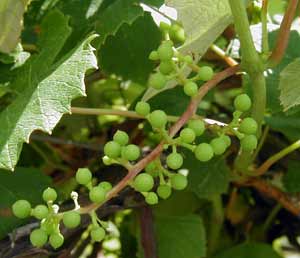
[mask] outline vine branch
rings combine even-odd
[[[195,113],[197,109],[199,103],[208,92],[210,90],[223,80],[233,75],[239,71],[240,67],[239,65],[230,67],[221,72],[216,74],[212,79],[204,84],[199,90],[197,96],[192,99],[189,105],[186,110],[173,126],[170,128],[169,133],[170,137],[176,136],[176,134],[183,126]],[[108,194],[106,200],[107,201],[111,199],[117,195],[120,191],[124,189],[133,178],[146,167],[146,165],[157,158],[163,150],[164,140],[161,143],[157,145],[155,149],[149,154],[137,163],[129,170],[127,174]],[[103,204],[95,204],[93,203],[86,207],[81,208],[80,211],[82,214],[90,212],[99,208]]]

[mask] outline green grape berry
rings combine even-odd
[[[182,190],[186,188],[188,183],[186,176],[185,176],[181,174],[176,174],[171,177],[171,185],[173,189],[178,190]]]
[[[153,128],[164,128],[167,122],[167,116],[165,112],[161,110],[156,110],[149,114],[149,115],[148,119],[150,123]]]
[[[41,229],[45,232],[47,233],[45,234],[51,235],[55,230],[55,224],[52,219],[51,217],[50,219],[42,220],[41,225]]]
[[[95,203],[102,203],[106,198],[107,191],[102,187],[101,187],[98,186],[94,187],[90,190],[89,195],[90,200]]]
[[[129,137],[127,133],[123,131],[119,130],[114,134],[113,139],[113,141],[116,142],[122,146],[124,146],[124,145],[128,144],[129,141]]]
[[[62,234],[58,233],[53,233],[55,234],[51,234],[49,238],[49,242],[51,246],[55,249],[56,249],[62,246],[64,242],[64,238]]]
[[[214,72],[212,68],[208,66],[204,66],[200,68],[198,72],[198,76],[199,80],[206,81],[208,81],[212,79],[214,74]]]
[[[226,135],[221,135],[223,136],[220,136],[224,141],[225,142],[227,147],[229,147],[231,144],[231,138],[230,137]]]
[[[249,152],[254,150],[255,149],[256,149],[258,143],[257,139],[255,135],[246,135],[241,141],[241,148],[245,151],[249,151]]]
[[[47,217],[49,212],[48,207],[44,205],[37,205],[32,211],[32,215],[38,219],[41,220]]]
[[[150,88],[151,87],[155,89],[159,90],[165,87],[166,83],[167,83],[167,79],[166,79],[165,75],[161,74],[163,73],[158,72],[156,73],[151,74],[148,80],[148,84]]]
[[[159,60],[159,56],[157,51],[152,51],[149,55],[149,59],[153,61],[155,61]]]
[[[184,84],[184,93],[188,96],[193,97],[197,95],[198,91],[198,87],[196,83],[191,81],[188,81],[188,82]]]
[[[167,75],[171,73],[174,69],[174,62],[173,64],[172,60],[167,60],[169,61],[162,61],[159,66],[159,70],[163,75]]]
[[[192,56],[188,55],[184,57],[184,61],[188,64],[192,64],[193,63],[193,59]]]
[[[214,151],[211,145],[206,143],[201,143],[196,147],[194,152],[197,159],[203,162],[209,161],[214,155]]]
[[[79,168],[77,172],[76,173],[76,180],[79,184],[86,185],[91,182],[92,178],[92,174],[88,168]]]
[[[158,170],[156,165],[155,162],[152,162],[148,164],[145,168],[145,172],[152,176],[153,177],[155,177],[159,176],[159,170]]]
[[[185,129],[181,130],[180,135],[180,139],[185,143],[191,143],[195,140],[196,136],[195,131],[190,128],[183,128]]]
[[[246,117],[248,118],[243,119],[239,127],[239,131],[245,134],[255,134],[257,130],[258,126],[256,121],[252,118],[250,117]]]
[[[48,235],[41,229],[36,229],[32,231],[30,235],[30,241],[33,246],[37,247],[41,247],[46,244],[48,239]]]
[[[100,242],[104,239],[105,235],[106,234],[104,229],[101,227],[96,227],[92,229],[90,235],[91,233],[91,239],[95,242]]]
[[[248,111],[251,107],[252,103],[250,97],[246,94],[241,94],[235,98],[234,103],[235,109],[242,112]]]
[[[110,141],[106,143],[104,147],[104,151],[105,155],[109,157],[110,158],[114,159],[119,157],[121,153],[121,148],[120,144],[114,141]]]
[[[205,123],[201,120],[190,120],[188,123],[188,128],[192,129],[195,132],[196,136],[200,136],[204,133],[205,129]]]
[[[169,42],[163,42],[158,48],[157,50],[158,54],[159,57],[161,61],[167,61],[171,60],[174,54],[174,52],[172,46]]]
[[[98,187],[99,187],[103,189],[107,192],[111,190],[112,188],[112,184],[110,182],[104,181],[100,183],[99,182]]]
[[[223,137],[218,137],[220,138],[216,138],[211,141],[210,144],[213,149],[215,155],[219,155],[223,154],[226,150],[226,149],[228,146],[226,142]]]
[[[171,25],[167,23],[162,21],[163,22],[160,22],[159,26],[162,31],[168,31],[171,27]]]
[[[57,199],[57,195],[56,191],[52,188],[48,187],[49,188],[45,189],[42,195],[44,201],[47,202],[51,201],[53,202]]]
[[[12,211],[15,216],[22,219],[27,217],[30,216],[31,212],[31,205],[28,201],[24,200],[19,200],[15,202],[12,207]]]
[[[157,189],[157,193],[160,198],[165,199],[169,198],[171,194],[172,191],[170,186],[168,185],[160,185]]]
[[[181,155],[177,153],[172,153],[168,155],[166,162],[168,166],[169,168],[170,166],[170,168],[175,170],[180,168],[181,167],[183,163],[183,159]]]
[[[139,147],[137,145],[131,144],[129,145],[128,145],[122,148],[122,157],[127,160],[132,161],[133,161],[137,160],[140,156],[141,153]]]
[[[150,191],[153,187],[154,185],[154,181],[151,175],[144,173],[140,173],[142,174],[137,175],[134,180],[133,183],[134,188],[138,191],[141,192],[146,192]]]
[[[149,192],[149,194],[148,192],[145,198],[146,203],[150,205],[154,205],[158,203],[158,198],[157,194],[153,192]]]
[[[183,28],[177,24],[173,24],[170,29],[169,32],[170,39],[174,41],[174,42],[183,43],[185,42],[186,36],[185,38],[185,33]]]
[[[136,113],[142,116],[146,116],[150,113],[150,109],[151,109],[149,104],[146,102],[141,101],[137,103],[135,107],[135,109]]]
[[[81,220],[81,218],[80,214],[76,211],[68,211],[63,214],[63,222],[66,227],[72,229],[72,228],[76,228],[80,224]]]

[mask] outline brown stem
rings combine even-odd
[[[296,216],[300,216],[300,206],[296,206],[288,196],[277,188],[277,187],[271,185],[265,181],[261,179],[255,178],[248,180],[247,182],[242,184],[244,186],[249,186],[254,188],[263,194],[275,200],[283,206],[286,210],[290,212]]]
[[[280,27],[280,29],[275,46],[271,55],[268,61],[269,65],[269,67],[273,67],[280,63],[283,57],[288,44],[291,26],[295,15],[298,3],[298,0],[289,0],[289,4]]]
[[[196,112],[199,103],[206,94],[219,83],[223,80],[235,74],[240,70],[240,66],[238,65],[236,66],[230,67],[221,72],[216,74],[211,80],[205,83],[199,90],[197,96],[192,99],[186,110],[173,126],[170,128],[169,133],[170,137],[176,136],[176,134],[183,126]],[[153,151],[137,163],[129,170],[127,175],[108,193],[106,200],[107,201],[111,199],[117,195],[122,189],[124,189],[133,178],[146,167],[146,165],[157,158],[163,150],[164,141],[162,141]],[[80,213],[88,213],[96,209],[102,205],[100,204],[92,204],[88,206],[81,208]]]

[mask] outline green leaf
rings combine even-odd
[[[0,52],[8,53],[15,49],[16,46],[19,41],[20,36],[22,28],[23,15],[25,11],[27,5],[29,4],[30,0],[1,0],[0,5],[0,22],[1,26],[0,35]]]
[[[222,252],[214,257],[215,258],[282,258],[273,250],[272,246],[262,243],[244,243]]]
[[[197,61],[206,51],[209,47],[225,29],[232,21],[231,11],[227,0],[166,0],[167,5],[176,9],[178,14],[178,20],[183,24],[187,39],[184,45],[180,49],[181,52],[188,53],[195,53]]]
[[[280,78],[279,87],[281,91],[280,94],[280,99],[285,111],[291,108],[292,107],[300,104],[300,80],[299,76],[300,66],[300,58],[294,61],[284,68],[284,69],[280,74]]]
[[[189,182],[188,189],[192,190],[199,198],[210,198],[214,195],[219,195],[227,192],[229,184],[230,171],[225,162],[224,158],[215,158],[208,162],[200,162],[196,159],[192,153],[185,152],[186,154],[184,159],[184,163],[183,167],[189,170],[189,176],[188,174]]]
[[[113,4],[109,5],[104,11],[99,18],[96,24],[96,31],[100,36],[98,41],[99,45],[103,44],[106,40],[109,35],[114,35],[124,23],[131,24],[140,16],[143,15],[143,9],[138,5],[136,0],[116,0]]]
[[[290,193],[299,193],[300,191],[300,174],[299,169],[300,163],[299,161],[295,161],[291,160],[293,161],[289,161],[287,173],[283,175],[282,181],[284,185],[286,191]]]
[[[205,231],[201,217],[194,215],[188,215],[184,216],[155,216],[155,233],[158,245],[158,256],[165,258],[200,258],[206,256],[206,240]]]
[[[50,133],[64,113],[70,112],[70,105],[73,98],[85,95],[84,76],[86,70],[96,67],[96,59],[93,53],[93,50],[89,43],[94,37],[90,37],[79,43],[77,47],[65,54],[61,60],[54,62],[57,55],[61,49],[70,33],[70,29],[67,24],[67,19],[58,11],[52,11],[45,19],[42,24],[42,34],[39,41],[40,52],[36,55],[33,55],[20,70],[11,85],[11,86],[18,94],[14,101],[0,114],[0,119],[3,129],[0,136],[0,168],[13,170],[17,162],[23,143],[29,141],[30,134],[35,130],[40,130]]]
[[[154,63],[149,60],[148,56],[152,50],[158,47],[161,39],[161,34],[149,13],[145,13],[144,16],[140,17],[132,24],[123,24],[116,34],[115,36],[109,36],[106,40],[105,44],[101,47],[99,53],[100,67],[107,73],[120,75],[125,80],[132,80],[141,83],[145,83],[154,67]]]
[[[17,200],[22,199],[26,199],[33,205],[37,204],[42,203],[42,194],[43,190],[49,186],[51,182],[50,178],[46,176],[40,171],[36,169],[28,168],[23,168],[17,167],[14,173],[9,172],[4,170],[0,170],[0,189],[1,193],[0,198],[0,239],[4,237],[16,227],[24,223],[24,220],[18,219],[11,214],[10,209],[11,205]]]

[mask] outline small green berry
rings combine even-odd
[[[151,109],[149,104],[146,102],[141,101],[137,103],[135,107],[135,109],[136,113],[142,116],[146,116],[150,113],[150,109]]]
[[[76,228],[80,224],[81,220],[81,218],[80,214],[76,211],[68,211],[63,214],[63,222],[66,227],[72,229],[72,228]]]
[[[95,203],[103,203],[101,202],[105,201],[107,192],[103,187],[95,186],[97,187],[94,187],[90,190],[89,195],[90,200]]]
[[[174,188],[176,190],[182,190],[186,188],[188,183],[186,176],[185,176],[181,174],[176,174],[171,177],[171,184],[172,188]]]
[[[153,128],[164,128],[167,122],[167,116],[165,112],[161,110],[156,110],[149,114],[149,118],[148,119],[150,123]]]
[[[255,135],[246,135],[241,141],[241,147],[244,151],[248,151],[249,152],[254,150],[255,149],[256,149],[258,143],[257,139]]]
[[[184,84],[184,92],[187,96],[194,97],[197,95],[198,91],[198,87],[196,83],[191,81],[188,81],[188,82]]]
[[[174,62],[173,64],[172,60],[168,60],[170,61],[162,61],[159,66],[159,70],[162,74],[167,75],[171,73],[174,69]]]
[[[79,168],[76,174],[76,180],[79,184],[86,185],[91,182],[92,178],[92,174],[88,168]]]
[[[22,219],[27,217],[30,216],[31,212],[31,204],[26,200],[19,200],[15,202],[12,207],[12,211],[15,216]]]
[[[171,27],[171,25],[167,23],[162,21],[163,22],[160,22],[159,26],[162,31],[168,31]]]
[[[100,183],[99,182],[98,187],[99,187],[103,189],[107,192],[111,190],[112,188],[112,184],[110,182],[104,181]]]
[[[92,229],[90,235],[91,233],[91,239],[96,242],[100,242],[104,239],[105,235],[106,234],[104,229],[101,227],[96,227]]]
[[[196,136],[195,131],[190,128],[183,128],[185,129],[181,130],[180,135],[180,139],[185,143],[191,143],[195,140]]]
[[[123,131],[119,130],[114,134],[113,139],[113,141],[116,142],[122,146],[124,146],[124,145],[128,144],[129,141],[129,137],[127,133]]]
[[[141,153],[139,147],[137,145],[131,144],[129,145],[128,145],[122,148],[122,157],[127,160],[132,161],[134,161],[138,159]]]
[[[134,180],[133,183],[134,188],[138,191],[141,192],[146,192],[150,191],[153,187],[154,185],[154,181],[151,175],[144,173],[140,173],[142,174],[137,175]]]
[[[47,217],[49,212],[48,207],[44,205],[37,205],[32,211],[32,215],[38,219],[41,220]]]
[[[54,202],[57,198],[57,194],[55,190],[53,188],[47,187],[49,188],[45,189],[42,196],[45,202],[49,202],[50,201]]]
[[[149,59],[153,61],[155,61],[159,60],[159,56],[157,51],[152,51],[149,55]]]
[[[183,163],[183,159],[181,155],[177,153],[174,152],[169,155],[168,156],[166,162],[169,168],[170,167],[172,169],[176,170],[180,168],[181,167]]]
[[[212,68],[208,66],[204,66],[200,68],[198,72],[198,76],[199,80],[206,81],[208,81],[212,79],[214,74],[214,72]]]
[[[30,235],[30,241],[32,245],[36,247],[40,247],[44,246],[47,242],[48,238],[48,235],[41,229],[36,229],[32,231]]]
[[[250,98],[247,94],[241,94],[235,98],[234,103],[235,109],[242,112],[248,111],[251,108],[252,102]]]
[[[257,130],[258,126],[256,121],[252,118],[250,117],[246,117],[248,118],[244,118],[241,123],[239,127],[239,131],[242,133],[247,134],[255,134]]]
[[[159,47],[157,51],[158,53],[158,57],[159,55],[160,60],[165,61],[171,60],[174,54],[173,48],[172,47],[170,43],[168,42],[163,42]]]
[[[55,249],[57,249],[62,246],[64,242],[64,238],[62,234],[58,233],[53,233],[55,234],[51,234],[49,238],[49,242],[51,246]]]
[[[172,191],[170,186],[168,185],[160,185],[157,189],[157,193],[160,198],[165,199],[169,198],[171,194]]]
[[[196,147],[194,152],[197,159],[203,162],[209,161],[213,157],[214,153],[213,149],[210,144],[205,143],[201,143]]]
[[[201,120],[190,120],[188,123],[188,128],[192,129],[195,132],[196,136],[200,136],[204,133],[205,129],[205,123]]]
[[[148,84],[150,88],[151,87],[155,89],[159,90],[165,87],[166,83],[167,83],[167,79],[166,78],[162,73],[158,72],[157,73],[151,74],[148,80]]]
[[[223,138],[221,137],[217,138],[216,138],[211,141],[210,144],[213,149],[215,155],[219,155],[223,154],[226,150],[227,146],[227,144]]]
[[[152,205],[154,205],[158,203],[158,198],[157,194],[153,192],[148,192],[150,193],[147,193],[145,200],[147,204]]]
[[[104,147],[104,151],[105,155],[109,157],[110,158],[114,159],[119,157],[121,153],[121,148],[120,144],[114,141],[110,141],[106,143]]]
[[[170,39],[174,41],[174,42],[183,43],[185,42],[186,36],[185,38],[185,33],[183,28],[177,24],[173,24],[170,29],[169,32]]]

